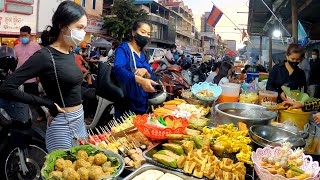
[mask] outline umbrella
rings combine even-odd
[[[103,38],[99,38],[99,39],[91,43],[92,46],[95,47],[111,47],[112,45],[112,43],[111,43],[105,39]]]

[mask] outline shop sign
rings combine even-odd
[[[29,26],[32,30],[32,34],[36,34],[37,16],[35,12],[37,12],[38,4],[38,0],[0,0],[0,34],[19,34],[20,32],[20,28],[25,25]],[[2,6],[2,10],[1,12],[1,8]]]
[[[106,33],[105,30],[101,29],[103,28],[103,25],[104,23],[100,21],[93,20],[89,20],[88,25],[86,29],[86,32],[93,33],[104,34]]]

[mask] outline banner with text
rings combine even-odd
[[[38,0],[0,0],[0,34],[19,34],[20,32],[20,28],[23,26],[29,26],[32,30],[31,34],[35,34],[37,29],[37,24]]]

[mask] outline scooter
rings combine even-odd
[[[189,70],[184,69],[183,70],[181,66],[175,64],[173,65],[169,63],[166,59],[162,59],[158,61],[159,66],[158,68],[154,70],[154,74],[158,80],[164,82],[167,90],[168,94],[170,94],[172,98],[180,96],[182,92],[182,89],[189,89],[192,83],[191,82],[191,74]]]
[[[32,114],[28,105],[21,103],[0,99],[0,137],[1,141],[0,148],[0,177],[4,177],[8,180],[23,180],[30,179],[34,180],[41,179],[41,168],[44,163],[46,154],[44,141],[45,133],[39,128],[31,127]],[[0,83],[2,83],[9,74],[15,70],[17,62],[14,56],[13,49],[6,46],[0,46]]]

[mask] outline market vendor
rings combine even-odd
[[[315,111],[319,111],[320,109],[320,99],[319,99],[315,101],[305,102],[291,101],[284,101],[283,104],[285,106],[290,106],[290,109],[297,109],[302,108],[302,110],[306,112]],[[316,123],[319,124],[320,124],[320,112],[317,112],[319,113],[313,115],[313,117]]]
[[[297,44],[290,44],[287,50],[286,55],[286,60],[283,62],[275,65],[270,72],[266,88],[267,90],[274,91],[278,92],[279,95],[278,100],[280,102],[286,100],[286,98],[281,88],[283,85],[288,87],[292,90],[299,90],[303,91],[303,90],[306,85],[306,80],[304,71],[299,68],[298,66],[304,57],[304,51],[303,47]]]
[[[115,53],[115,59],[113,71],[117,78],[124,92],[127,101],[123,104],[115,106],[115,117],[118,118],[125,112],[129,110],[137,114],[143,114],[147,112],[149,106],[147,100],[147,96],[152,92],[157,92],[153,86],[158,84],[152,80],[153,74],[147,58],[143,52],[143,48],[148,44],[151,34],[151,27],[147,22],[143,21],[138,21],[133,24],[132,31],[132,40],[129,42],[122,43],[117,49]]]

